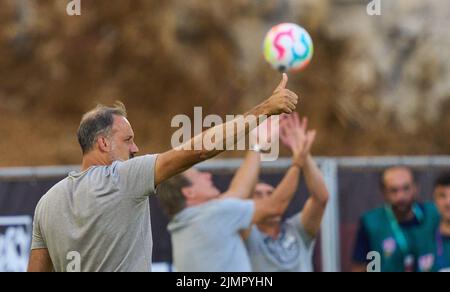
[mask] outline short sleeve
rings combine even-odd
[[[119,187],[122,191],[132,197],[145,198],[155,193],[155,168],[157,157],[157,155],[147,155],[138,157],[122,162],[115,162],[112,166],[112,172],[114,176],[117,176]]]
[[[33,224],[33,230],[32,239],[31,250],[42,249],[46,249],[47,247],[42,232],[40,222],[41,211],[40,210],[41,203],[39,203],[37,207],[36,207]]]
[[[220,203],[215,206],[214,215],[219,220],[218,225],[219,228],[227,228],[232,233],[233,233],[250,228],[255,208],[254,202],[250,200],[228,199],[223,199]]]
[[[246,243],[250,246],[251,245],[254,247],[258,245],[257,243],[260,241],[261,237],[261,233],[258,228],[257,226],[253,225],[251,228],[249,235],[246,239]]]
[[[245,240],[245,242],[247,249],[250,254],[255,254],[260,253],[260,242],[263,240],[261,234],[257,226],[253,225],[250,230],[250,232],[248,236]]]
[[[298,232],[300,236],[306,247],[312,246],[313,242],[314,244],[315,238],[311,237],[306,231],[303,225],[301,220],[302,216],[302,213],[298,213],[287,220],[287,223],[294,227]]]

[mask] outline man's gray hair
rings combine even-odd
[[[108,137],[111,133],[112,128],[114,120],[114,116],[118,116],[127,117],[126,109],[123,103],[117,100],[112,107],[105,106],[100,104],[94,109],[83,115],[82,119],[79,126],[77,133],[77,137],[83,153],[83,155],[88,153],[93,150],[95,143],[99,136],[103,136]]]

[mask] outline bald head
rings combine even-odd
[[[390,204],[396,212],[403,214],[404,213],[406,214],[411,211],[411,209],[417,197],[417,187],[413,171],[409,168],[405,167],[393,167],[385,170],[382,176],[381,183],[383,192],[386,202]]]
[[[398,167],[392,167],[387,169],[383,172],[382,177],[381,184],[383,189],[385,189],[393,185],[391,184],[396,184],[400,181],[404,182],[405,181],[415,182],[415,177],[413,172],[410,168],[401,166],[396,166]]]

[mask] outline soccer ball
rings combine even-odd
[[[290,23],[283,23],[272,28],[267,34],[264,41],[264,58],[277,70],[284,72],[290,71],[295,72],[302,71],[310,62],[313,56],[314,51],[313,42],[308,32],[303,28],[296,24]]]

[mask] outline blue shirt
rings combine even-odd
[[[187,208],[174,217],[168,226],[168,229],[172,236],[172,243],[175,269],[180,272],[251,272],[251,267],[249,258],[243,241],[240,234],[240,231],[247,229],[251,226],[254,209],[254,202],[235,199],[218,199],[193,207]]]

